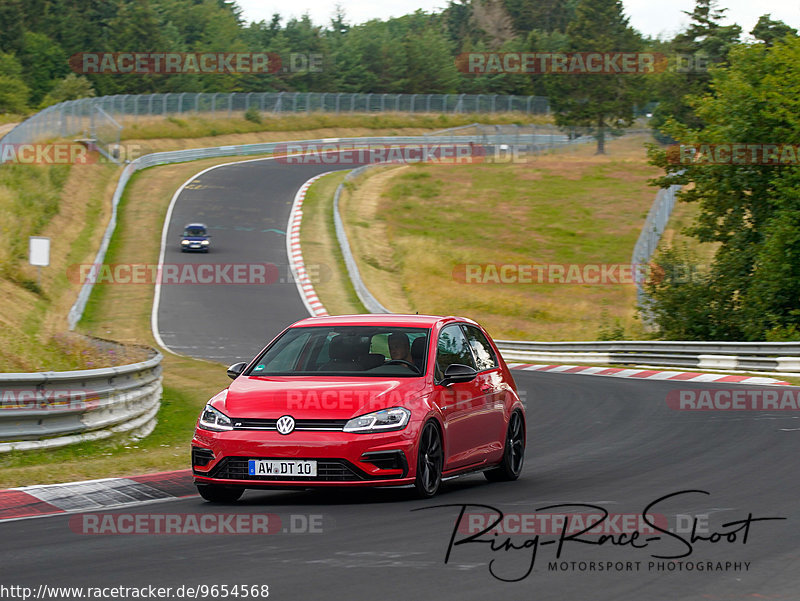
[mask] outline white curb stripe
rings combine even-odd
[[[700,383],[707,382],[715,382],[725,379],[725,383],[734,384],[769,385],[790,385],[789,383],[768,377],[743,377],[737,380],[732,380],[730,374],[714,374],[691,372],[632,369],[613,368],[593,366],[584,366],[541,364],[507,363],[510,368],[522,371],[539,371],[549,373],[563,373],[568,371],[572,374],[579,375],[595,375],[605,377],[627,378],[639,380],[659,380],[663,381]]]

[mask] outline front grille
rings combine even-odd
[[[277,481],[306,481],[310,482],[321,481],[329,482],[334,481],[344,482],[386,478],[386,476],[373,477],[367,474],[345,459],[317,459],[317,477],[299,476],[253,476],[249,474],[248,463],[250,459],[288,459],[281,458],[225,457],[221,460],[207,476],[219,479],[227,479]],[[387,476],[396,478],[401,476]]]
[[[306,431],[342,431],[348,420],[316,419],[299,419],[295,421],[295,430]],[[277,418],[264,419],[256,418],[231,418],[235,430],[276,430]]]

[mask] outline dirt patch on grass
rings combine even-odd
[[[18,123],[17,123],[11,122],[13,123],[8,123],[0,124],[0,139],[4,136],[18,125]]]

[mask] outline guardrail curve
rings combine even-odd
[[[105,439],[117,435],[141,438],[148,435],[156,425],[162,390],[162,354],[154,349],[148,349],[151,356],[144,361],[126,365],[95,369],[57,372],[21,373],[0,373],[0,452],[15,450],[47,449],[85,441]]]

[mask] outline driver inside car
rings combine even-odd
[[[394,332],[388,336],[388,345],[392,361],[393,360],[400,360],[405,361],[413,365],[415,364],[411,352],[410,343],[407,335],[401,332]]]

